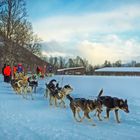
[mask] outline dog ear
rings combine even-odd
[[[127,98],[125,101],[126,105],[127,103]]]

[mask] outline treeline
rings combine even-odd
[[[6,48],[2,50],[4,50],[3,55],[2,57],[4,61],[8,61],[10,64],[11,65],[16,61],[14,55],[12,55],[16,52],[18,56],[19,51],[22,51],[18,48],[23,47],[25,48],[34,54],[38,56],[42,55],[41,54],[41,47],[40,43],[41,39],[35,34],[34,34],[31,22],[28,21],[28,16],[26,9],[26,5],[25,0],[0,0],[0,37],[3,43],[2,47]],[[15,46],[17,47],[14,47]]]
[[[84,67],[86,70],[86,74],[92,74],[94,71],[94,67],[90,64],[89,64],[88,60],[85,59],[79,56],[78,56],[74,58],[60,57],[44,57],[43,59],[52,65],[57,69],[69,68],[76,67]]]
[[[124,63],[123,64],[121,60],[117,60],[116,62],[111,63],[110,61],[106,60],[105,60],[104,64],[98,67],[140,67],[140,63],[138,63],[134,60],[133,60],[130,62]]]
[[[87,76],[88,75],[92,75],[93,74],[95,69],[97,69],[105,67],[140,67],[140,63],[136,63],[136,61],[133,61],[129,63],[124,64],[123,65],[121,60],[117,60],[116,62],[111,63],[110,61],[106,60],[105,61],[103,64],[99,65],[95,65],[89,64],[88,60],[85,59],[79,56],[78,56],[74,58],[60,57],[55,57],[43,58],[47,61],[52,65],[56,67],[58,69],[68,68],[75,67],[84,67],[86,71]]]

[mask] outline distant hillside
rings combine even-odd
[[[39,66],[43,67],[46,66],[46,68],[50,67],[50,64],[36,56],[36,55],[33,54],[25,48],[23,47],[18,47],[14,45],[12,46],[13,48],[12,54],[9,54],[13,56],[11,57],[14,58],[14,62],[15,64],[22,63],[26,71],[28,71],[26,70],[34,72],[36,71],[36,67]],[[3,66],[3,64],[8,60],[4,60],[4,56],[6,55],[10,55],[8,54],[10,53],[8,47],[4,46],[2,42],[2,39],[0,39],[0,73],[1,71],[1,70]],[[7,58],[10,59],[12,58]]]

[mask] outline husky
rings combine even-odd
[[[70,107],[72,111],[74,118],[77,122],[82,122],[85,117],[90,121],[92,121],[91,116],[90,118],[89,113],[95,110],[96,110],[101,113],[102,109],[102,105],[100,103],[100,101],[99,101],[95,99],[96,100],[91,100],[83,98],[73,98],[69,95],[66,96],[67,98],[70,102]],[[83,117],[81,117],[79,113],[81,111],[85,112],[84,113]],[[101,121],[100,115],[99,117],[98,115],[98,119]],[[78,120],[76,116],[77,116],[77,114],[79,118]],[[92,124],[95,125],[97,124]]]
[[[28,85],[28,81],[26,76],[25,75],[22,79],[18,80],[19,79],[14,79],[11,81],[11,85],[15,91],[17,95],[18,94],[20,94],[24,97],[23,98],[27,99],[27,94],[30,94],[33,100],[32,91],[32,87]]]
[[[46,84],[46,88],[44,96],[45,96],[47,99],[49,95],[50,97],[50,92],[55,90],[56,88],[56,84],[55,86],[56,81],[57,80],[53,79],[47,84],[46,82],[45,86]],[[55,82],[55,83],[54,84],[54,82]]]
[[[52,105],[52,100],[56,101],[55,102],[55,106],[57,107],[58,106],[57,103],[58,99],[60,101],[59,105],[63,104],[64,108],[66,107],[64,100],[67,94],[68,96],[73,90],[73,88],[69,85],[65,85],[61,90],[57,90],[57,89],[50,92],[50,105]]]
[[[34,75],[30,76],[32,77],[28,77],[27,81],[28,79],[28,83],[29,87],[33,90],[31,91],[34,91],[34,93],[36,93],[36,89],[38,85],[37,77]]]
[[[66,95],[70,94],[73,90],[73,89],[70,85],[66,85],[63,87],[59,87],[59,86],[58,82],[57,84],[53,83],[57,81],[54,79],[50,81],[49,84],[46,84],[46,94],[47,92],[46,96],[47,98],[49,94],[49,102],[51,106],[53,104],[52,101],[54,100],[55,105],[54,103],[54,105],[57,107],[58,105],[57,106],[57,101],[60,101],[59,105],[60,103],[60,105],[63,104],[64,108],[66,107],[65,104],[64,100],[66,96]]]
[[[105,118],[108,119],[109,119],[109,115],[110,111],[113,111],[114,109],[116,118],[117,123],[120,123],[118,112],[118,110],[122,110],[127,113],[129,113],[128,104],[127,105],[127,100],[124,100],[116,97],[106,96],[102,96],[103,90],[104,89],[102,89],[99,94],[97,98],[98,98],[98,99],[101,103],[102,105],[106,107],[106,114]]]

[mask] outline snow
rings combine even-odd
[[[83,69],[85,67],[72,67],[68,68],[65,68],[56,70],[59,72],[67,70],[72,70],[79,69]]]
[[[139,82],[140,84],[140,77],[131,77],[99,76],[55,76],[48,79],[39,80],[39,84],[36,95],[34,93],[34,100],[26,100],[21,97],[23,96],[16,95],[13,90],[9,84],[3,82],[3,78],[4,77],[0,76],[0,136],[0,140],[94,140],[125,140],[123,139],[132,140],[139,140],[140,138],[140,89]],[[48,99],[44,99],[45,85],[46,82],[54,78],[59,81],[60,81],[60,85],[70,84],[74,89],[70,96],[77,97],[83,97],[91,99],[96,97],[101,88],[105,89],[104,90],[104,95],[114,96],[128,100],[128,102],[130,113],[128,114],[122,111],[119,111],[121,122],[120,124],[117,124],[114,117],[114,112],[110,112],[110,119],[100,122],[97,118],[93,117],[94,112],[90,114],[97,126],[92,126],[92,122],[88,122],[86,119],[81,123],[76,122],[73,118],[72,112],[69,107],[69,102],[70,101],[66,100],[66,109],[58,107],[50,106],[49,105]],[[105,114],[105,112],[102,112],[102,118]]]
[[[103,68],[95,70],[97,72],[140,72],[140,68],[138,67],[106,67],[104,68]]]

